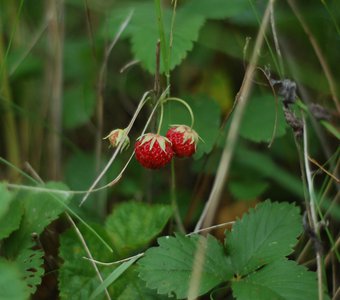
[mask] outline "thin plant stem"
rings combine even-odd
[[[83,257],[84,259],[92,261],[96,263],[97,264],[105,266],[110,266],[125,262],[130,260],[133,259],[142,257],[146,253],[142,252],[135,255],[116,261],[110,262],[103,262],[93,259],[87,257]],[[194,231],[185,235],[187,237],[203,232],[207,231],[211,231],[211,230],[232,225],[236,222],[235,221],[232,221],[228,222],[215,225],[205,228],[203,228],[197,231]]]
[[[46,73],[47,77],[46,86],[48,90],[49,104],[49,115],[50,125],[53,130],[48,133],[48,143],[49,171],[51,179],[60,179],[61,174],[62,148],[61,140],[62,122],[62,107],[63,85],[63,73],[64,25],[64,0],[48,0],[46,3],[46,14],[48,21],[48,27],[47,25],[48,35],[49,55],[46,61]]]
[[[4,43],[2,31],[2,25],[0,19],[0,64],[1,68],[0,73],[0,85],[1,107],[3,111],[1,119],[3,128],[5,149],[8,160],[15,165],[20,165],[20,151],[18,139],[18,133],[15,118],[12,107],[13,102],[12,95],[7,73],[6,62],[9,49],[11,45],[9,45],[5,54]],[[8,176],[11,180],[15,178],[15,174],[11,168],[8,172]]]
[[[169,57],[169,53],[165,36],[164,23],[163,18],[163,14],[160,0],[154,0],[156,11],[157,22],[159,31],[160,42],[161,46],[161,54],[163,62],[163,66],[165,71],[167,86],[170,86],[170,72]],[[170,90],[168,90],[168,95],[170,94]]]
[[[173,33],[175,21],[176,16],[177,0],[172,0],[173,8],[171,22],[170,32],[169,47],[169,66],[171,66],[172,51],[173,45]]]
[[[157,132],[157,134],[160,134],[161,129],[162,125],[164,112],[164,108],[163,104],[160,104],[160,108],[159,121]]]
[[[116,158],[124,142],[124,141],[123,137],[121,141],[114,152],[112,156],[102,171],[97,177],[93,183],[90,187],[88,191],[84,196],[79,205],[80,206],[84,203],[93,190],[105,174],[112,164]],[[144,94],[129,124],[125,130],[125,134],[128,135],[135,121],[141,110],[149,98],[150,100],[149,96],[152,91],[148,91],[144,93]]]
[[[177,199],[176,186],[176,178],[175,163],[173,159],[171,162],[171,204],[173,209],[175,221],[176,221],[177,226],[181,233],[185,234],[185,228],[181,219],[180,213],[179,212]]]
[[[164,102],[171,101],[176,101],[180,103],[186,107],[190,115],[191,119],[191,126],[189,127],[193,128],[195,119],[194,120],[194,115],[191,108],[188,104],[188,103],[183,100],[179,98],[173,97],[169,97],[164,100]]]
[[[107,66],[110,55],[114,47],[117,43],[119,39],[129,23],[133,15],[133,11],[130,11],[124,20],[120,25],[112,41],[105,51],[104,57],[99,73],[97,85],[98,86],[97,91],[97,123],[95,151],[96,155],[96,168],[98,169],[100,164],[100,160],[102,147],[102,140],[103,120],[103,116],[104,96],[103,96],[106,83]]]
[[[308,149],[307,128],[305,119],[303,116],[303,146],[304,160],[306,177],[309,196],[310,201],[311,219],[311,224],[313,229],[319,238],[319,227],[317,215],[316,210],[316,202],[314,188],[308,157],[309,157],[308,153]],[[322,259],[320,251],[316,250],[317,269],[318,285],[318,290],[319,300],[323,300],[323,274],[322,270],[323,266],[322,263]]]
[[[274,6],[272,6],[270,15],[271,21],[270,20],[272,32],[276,51],[278,58],[280,70],[280,74],[283,78],[284,76],[284,67],[283,60],[280,48],[277,32],[275,23],[274,10]]]
[[[204,225],[209,226],[211,223],[215,214],[218,204],[229,170],[231,161],[238,137],[238,133],[244,111],[249,97],[255,70],[258,60],[259,52],[262,47],[265,36],[265,32],[267,28],[270,18],[270,10],[275,1],[276,0],[270,0],[265,11],[263,18],[256,40],[253,52],[240,89],[237,106],[235,107],[233,121],[230,126],[226,140],[213,186],[209,198],[199,219],[194,230],[199,230]]]
[[[230,127],[217,171],[217,172],[209,198],[197,223],[194,231],[198,231],[203,227],[208,227],[213,221],[225,183],[229,170],[234,151],[238,137],[238,133],[242,118],[250,93],[257,62],[259,57],[259,53],[262,47],[265,36],[265,32],[268,26],[270,18],[270,12],[271,8],[274,4],[275,0],[270,0],[266,8],[255,43],[251,58],[245,74],[239,94],[239,98],[237,106],[235,107],[233,121]],[[206,240],[200,240],[197,247],[194,260],[194,265],[189,286],[189,295],[188,299],[195,299],[198,292],[202,276],[202,270],[204,262],[204,258],[206,249]]]
[[[322,53],[322,51],[314,36],[313,35],[304,19],[297,6],[295,1],[293,0],[287,0],[288,3],[296,17],[301,25],[311,44],[317,57],[325,75],[327,79],[332,97],[333,101],[338,112],[340,112],[340,105],[339,100],[337,94],[335,81],[328,64]]]
[[[75,223],[72,219],[68,213],[66,213],[66,216],[69,221],[74,229],[80,240],[83,246],[85,251],[90,259],[92,265],[98,277],[100,282],[103,283],[103,279],[99,270],[96,264],[93,260],[93,257],[82,234]],[[106,288],[104,289],[107,300],[108,299],[111,300],[111,298]]]

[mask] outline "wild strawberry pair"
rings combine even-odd
[[[181,157],[190,157],[196,152],[196,148],[199,137],[197,133],[191,128],[185,125],[173,125],[168,131],[165,137],[158,134],[150,133],[145,134],[140,137],[135,144],[135,156],[137,160],[143,167],[151,169],[158,169],[163,167],[169,163],[174,156]]]

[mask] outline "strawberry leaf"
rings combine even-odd
[[[63,261],[63,263],[60,267],[58,275],[59,288],[60,292],[60,299],[90,299],[90,296],[93,292],[101,283],[90,261],[85,260],[83,257],[88,257],[83,245],[73,229],[70,229],[61,235],[59,253],[60,257]],[[97,260],[107,262],[117,260],[118,258],[104,248],[102,246],[98,241],[97,237],[82,226],[78,226],[93,257]],[[107,267],[97,266],[103,278],[106,278],[112,271],[114,267],[109,268]],[[107,234],[103,228],[95,225],[95,230],[106,240],[108,240]],[[104,299],[104,297],[98,297],[98,299]]]
[[[297,243],[297,237],[301,234],[302,230],[301,217],[299,213],[299,208],[291,204],[285,203],[272,203],[268,200],[263,203],[257,205],[255,209],[252,209],[233,225],[231,232],[226,232],[226,239],[225,241],[228,252],[231,257],[231,261],[234,273],[240,275],[244,275],[255,270],[264,265],[288,255],[292,252],[292,247]]]
[[[318,299],[317,284],[315,273],[307,271],[304,267],[298,265],[293,261],[279,260],[269,264],[258,271],[254,272],[238,281],[233,281],[232,286],[233,294],[237,300],[247,300],[251,299],[268,300],[278,299],[283,300],[295,300]]]
[[[0,299],[4,300],[21,299],[29,299],[29,293],[27,288],[24,282],[21,277],[22,277],[15,263],[9,262],[3,259],[0,259],[0,268],[1,272],[0,281]]]
[[[198,286],[197,295],[189,295],[195,297],[204,294],[222,282],[226,281],[232,277],[231,265],[229,260],[225,255],[222,245],[213,237],[209,235],[207,238],[200,236],[194,236],[188,237],[178,234],[174,237],[162,237],[158,239],[159,247],[154,247],[147,250],[144,257],[138,263],[140,270],[139,276],[146,281],[147,288],[156,289],[159,294],[165,294],[169,296],[174,292],[178,299],[183,299],[188,297],[193,269],[200,265],[201,277]],[[198,249],[203,251],[202,253],[203,257],[198,260],[195,258]]]
[[[41,250],[23,249],[18,256],[16,260],[23,275],[23,277],[28,287],[30,294],[34,294],[36,290],[38,285],[40,285],[44,271],[43,265],[44,261],[43,258],[44,252]]]
[[[112,239],[115,246],[120,251],[130,252],[146,245],[160,233],[172,215],[172,210],[170,206],[157,204],[151,205],[139,202],[130,201],[121,204],[113,209],[112,213],[108,217],[106,221],[106,230]]]

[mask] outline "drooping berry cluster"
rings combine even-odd
[[[173,125],[168,131],[165,137],[158,134],[148,133],[140,137],[135,144],[135,157],[140,164],[146,168],[153,169],[158,169],[163,167],[169,163],[174,156],[183,158],[192,156],[195,152],[197,143],[199,138],[197,133],[191,128],[185,125]]]

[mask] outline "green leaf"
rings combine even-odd
[[[247,106],[245,110],[240,128],[240,135],[243,137],[255,142],[270,142],[273,134],[275,124],[276,106],[275,99],[273,95],[265,95],[259,96],[251,97],[248,102]],[[286,132],[286,123],[281,102],[277,103],[277,115],[276,132],[275,137],[283,136]]]
[[[103,292],[104,292],[105,289],[114,282],[131,266],[139,257],[134,257],[118,266],[104,281],[100,284],[92,294],[90,298],[91,299],[96,299],[97,296]]]
[[[15,264],[16,263],[11,263],[2,259],[0,261],[0,271],[1,269],[0,278],[0,300],[27,299],[29,298],[29,293],[24,281],[21,279],[22,277],[20,273]]]
[[[3,239],[8,237],[11,233],[19,228],[21,219],[23,212],[23,202],[19,201],[18,197],[14,197],[14,198],[11,202],[8,210],[6,214],[0,218],[0,239]],[[0,194],[1,201],[4,199]]]
[[[44,252],[41,250],[23,249],[20,253],[16,259],[21,272],[30,292],[30,294],[34,294],[36,290],[38,285],[40,285],[42,278],[44,274],[44,270],[43,266],[44,260],[43,261]]]
[[[180,300],[188,297],[191,281],[193,269],[199,268],[201,276],[196,295],[189,295],[193,298],[206,293],[217,285],[232,278],[232,272],[230,262],[225,254],[222,246],[215,238],[210,235],[206,238],[202,236],[195,236],[187,237],[179,234],[174,237],[166,236],[158,239],[159,247],[150,248],[146,252],[144,257],[138,262],[140,269],[140,277],[146,281],[147,288],[156,289],[159,294],[166,294],[170,296],[173,292]],[[198,253],[203,256],[196,257]]]
[[[156,49],[156,45],[159,38],[159,30],[157,24],[157,20],[155,12],[155,7],[153,3],[148,3],[144,4],[141,4],[135,7],[134,15],[132,21],[136,29],[132,31],[132,50],[136,59],[140,60],[145,68],[151,73],[155,73]],[[186,56],[188,51],[192,50],[193,44],[198,38],[199,31],[205,20],[201,15],[189,14],[178,9],[176,16],[173,34],[173,45],[172,49],[170,71],[181,62]],[[167,42],[169,45],[172,12],[168,9],[163,8],[163,13],[164,29]],[[162,58],[161,61],[160,71],[164,73],[164,68]]]
[[[203,140],[198,142],[197,149],[194,158],[198,159],[203,156],[204,153],[209,153],[213,148],[219,133],[220,119],[220,115],[221,111],[219,105],[211,98],[201,95],[203,96],[195,96],[195,98],[183,98],[190,106],[195,117],[195,121],[194,128]],[[190,115],[184,106],[177,102],[169,102],[166,104],[162,128],[162,133],[165,134],[171,124],[185,124],[190,126]]]
[[[154,300],[173,299],[173,297],[169,297],[157,294],[156,290],[149,289],[145,286],[145,282],[140,278],[138,276],[138,272],[139,268],[135,265],[133,265],[115,282],[112,291],[111,298],[117,300],[129,300],[133,299]]]
[[[73,229],[70,229],[61,235],[59,253],[60,258],[64,261],[59,270],[58,278],[60,294],[60,299],[89,299],[91,294],[101,283],[93,267],[91,262],[83,258],[88,256],[79,238]],[[116,260],[118,258],[112,255],[108,250],[99,243],[97,237],[82,226],[78,226],[94,259],[101,261],[108,262]],[[104,278],[112,272],[112,268],[98,266],[99,271]],[[95,228],[97,232],[108,240],[107,234],[103,228],[96,226]],[[101,296],[96,299],[103,299]]]
[[[106,221],[106,229],[112,239],[115,246],[120,251],[128,252],[139,248],[146,245],[159,234],[167,223],[172,214],[171,206],[158,204],[150,205],[144,203],[131,201],[123,203],[115,207],[112,212],[108,217]]]
[[[249,10],[250,6],[248,0],[227,0],[229,1],[223,0],[193,0],[187,1],[183,4],[183,10],[189,14],[193,14],[194,13],[199,14],[209,19],[223,19],[235,16],[247,10]]]
[[[233,294],[237,300],[247,300],[251,299],[264,300],[295,300],[318,299],[317,284],[315,272],[308,272],[304,267],[297,265],[294,261],[280,260],[269,264],[257,272],[252,273],[248,276],[237,281],[232,281],[232,286]]]
[[[234,273],[240,275],[244,275],[259,268],[264,265],[288,255],[292,252],[292,248],[297,242],[297,237],[301,234],[302,230],[301,217],[299,213],[299,208],[291,204],[285,203],[272,203],[267,200],[252,209],[233,225],[231,232],[226,232],[226,244],[228,252],[230,255]]]
[[[0,210],[0,220],[6,214],[8,210],[13,197],[13,194],[8,191],[6,187],[2,184],[0,184],[0,197],[1,201]]]
[[[235,180],[231,180],[228,184],[229,189],[232,195],[236,198],[242,200],[252,200],[259,196],[268,188],[269,184],[269,183],[263,180],[255,178],[254,179],[250,179],[244,178],[246,179]]]
[[[113,10],[112,16],[110,18],[108,26],[108,31],[105,35],[112,39],[116,32],[118,27],[130,12],[133,11],[133,15],[123,35],[130,37],[132,44],[132,49],[135,59],[140,60],[143,66],[151,73],[155,73],[156,49],[156,45],[159,38],[159,30],[155,10],[155,6],[153,2],[145,3],[136,2]],[[205,19],[203,16],[196,14],[191,14],[178,8],[176,14],[173,35],[173,46],[172,48],[170,70],[179,65],[193,47],[193,43],[197,40],[200,29],[204,23]],[[172,10],[163,6],[163,19],[165,35],[167,46],[169,46]],[[160,59],[160,66],[161,72],[164,72],[163,59]]]
[[[7,254],[12,257],[16,257],[24,248],[29,248],[33,246],[32,234],[41,234],[45,228],[47,226],[59,216],[64,211],[67,204],[70,199],[70,194],[66,193],[63,194],[50,192],[26,191],[19,194],[18,195],[19,200],[23,203],[24,209],[24,214],[19,229],[12,234],[6,241],[5,245]],[[51,182],[40,186],[49,189],[54,189],[67,190],[68,188],[63,183]]]
[[[95,95],[92,89],[80,85],[78,86],[73,86],[65,90],[64,96],[63,107],[63,126],[67,129],[73,129],[79,126],[86,124],[90,119],[94,113],[95,109]]]

